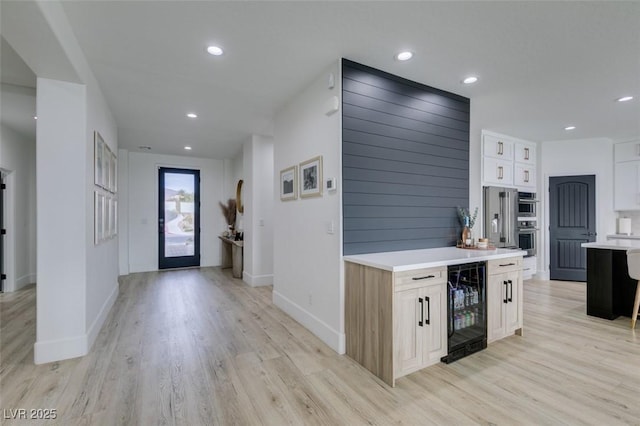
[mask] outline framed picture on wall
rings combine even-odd
[[[110,189],[113,194],[117,193],[117,158],[115,154],[116,153],[111,152],[110,172],[111,178],[111,182]]]
[[[299,168],[300,192],[300,197],[303,198],[321,196],[322,194],[323,181],[322,172],[322,156],[318,156],[304,162],[300,163]]]
[[[297,186],[296,184],[297,166],[292,166],[292,167],[285,169],[280,172],[280,199],[284,201],[297,199]]]
[[[109,148],[106,143],[103,143],[103,183],[103,188],[110,192],[111,169],[110,166],[111,152]]]
[[[105,143],[98,131],[94,131],[94,184],[100,187],[105,187],[104,176],[104,151]]]
[[[98,191],[94,191],[94,244],[99,245],[103,241],[104,237],[104,195]]]

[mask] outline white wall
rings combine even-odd
[[[129,274],[129,229],[128,225],[129,205],[128,171],[129,167],[128,158],[128,151],[121,148],[118,152],[118,168],[117,172],[118,192],[118,252],[119,274],[124,275]]]
[[[86,211],[89,196],[86,179],[87,170],[86,158],[88,146],[86,139],[86,86],[78,84],[38,78],[37,83],[37,109],[38,113],[37,134],[37,216],[38,238],[37,250],[38,268],[37,301],[37,341],[34,347],[35,362],[39,363],[85,355],[88,349],[86,335],[87,244]]]
[[[36,201],[35,140],[31,140],[7,127],[2,124],[0,140],[0,167],[7,175],[6,180],[7,188],[5,192],[5,225],[7,232],[5,238],[5,272],[7,276],[4,290],[8,292],[15,291],[28,284],[36,282]],[[35,105],[35,90],[32,98]]]
[[[273,138],[253,134],[252,139],[243,145],[243,155],[245,176],[243,186],[243,201],[245,205],[242,221],[244,236],[244,253],[243,280],[251,286],[269,285],[273,284],[273,232],[274,170],[273,166],[274,156]]]
[[[326,116],[326,102],[333,96],[341,97],[341,82],[339,61],[326,69],[305,89],[277,114],[275,121],[274,154],[274,303],[314,333],[337,352],[344,353],[344,284],[343,280],[340,184],[337,192],[329,193],[323,192],[323,196],[284,202],[279,199],[279,171],[319,155],[323,156],[323,174],[325,178],[334,177],[341,183],[341,112]],[[336,85],[332,90],[327,88],[328,73],[334,73]],[[335,233],[326,232],[332,223]]]
[[[200,188],[201,208],[201,266],[220,266],[220,241],[217,237],[227,228],[217,202],[224,200],[224,164],[222,160],[204,159],[190,157],[158,155],[154,154],[128,152],[128,181],[124,184],[128,185],[128,217],[126,218],[128,230],[128,248],[129,252],[128,269],[131,273],[158,270],[158,167],[171,167],[200,170],[201,184]]]
[[[545,279],[549,278],[549,213],[548,209],[549,177],[559,176],[596,175],[596,222],[597,241],[606,241],[606,235],[615,232],[615,220],[617,216],[613,209],[613,184],[614,180],[613,159],[613,145],[611,140],[606,138],[595,138],[593,139],[558,141],[547,141],[542,143],[539,151],[540,157],[542,181],[540,203],[542,221],[540,227],[543,231],[539,254],[539,267],[541,271],[540,277]]]

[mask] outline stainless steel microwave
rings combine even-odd
[[[536,193],[524,192],[518,192],[518,210],[517,217],[537,217],[537,207],[538,201],[536,197]]]

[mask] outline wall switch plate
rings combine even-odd
[[[327,233],[330,234],[334,234],[335,232],[335,228],[334,221],[329,221],[327,224]]]
[[[331,192],[336,190],[336,179],[334,178],[329,178],[327,179],[326,180],[326,189]]]

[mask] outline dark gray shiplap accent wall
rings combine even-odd
[[[469,206],[469,130],[470,100],[466,98],[401,78],[354,62],[342,59],[343,79],[343,209],[344,255],[438,247],[455,245],[460,229],[456,208]]]

